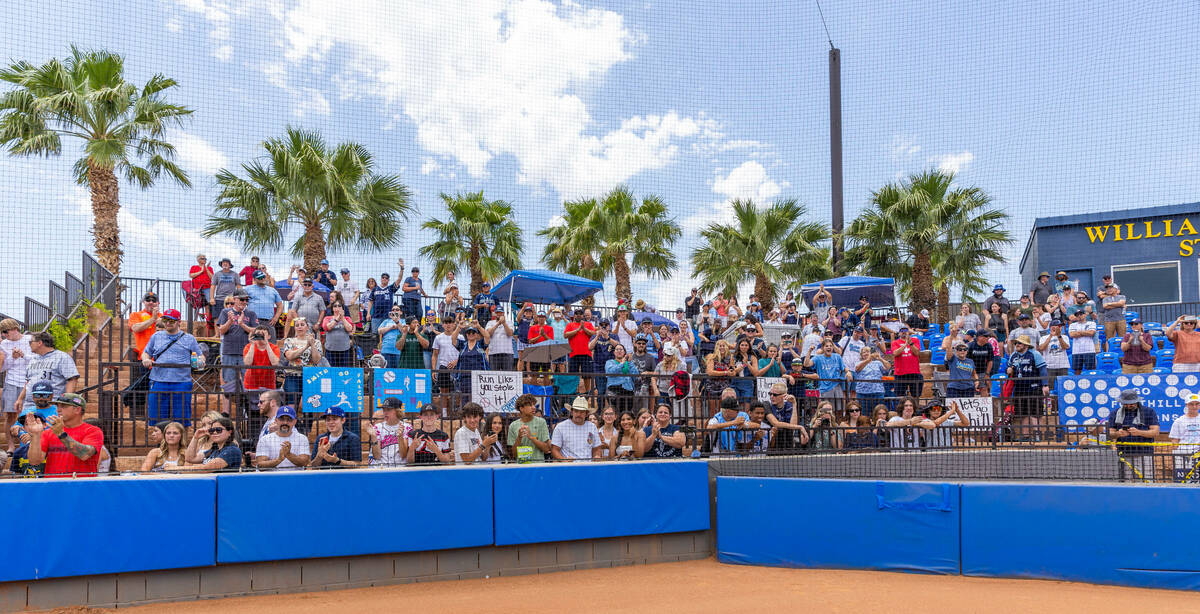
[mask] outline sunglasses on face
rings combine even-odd
[[[149,303],[153,303],[157,304],[159,301],[156,299],[144,299],[144,302]]]
[[[207,431],[211,434],[219,434],[223,433],[227,430],[222,427],[210,427]]]

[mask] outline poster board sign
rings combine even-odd
[[[302,385],[303,413],[324,413],[327,408],[341,405],[346,413],[359,413],[363,412],[364,392],[364,373],[362,368],[332,367],[304,367]]]
[[[1058,376],[1056,384],[1059,412],[1059,425],[1081,425],[1102,424],[1119,409],[1119,398],[1121,390],[1132,389],[1138,392],[1145,406],[1154,409],[1158,416],[1160,432],[1169,432],[1173,421],[1185,414],[1185,398],[1192,393],[1200,393],[1200,373],[1170,373],[1166,374],[1106,374],[1090,376]]]
[[[516,399],[523,393],[522,373],[514,371],[472,371],[471,400],[481,406],[485,414],[490,413],[512,413],[516,412],[515,403]]]
[[[786,381],[781,377],[758,377],[756,387],[757,399],[763,403],[770,404],[769,392],[772,385],[776,383],[783,383],[786,387]]]
[[[428,405],[432,402],[432,378],[431,371],[427,369],[375,368],[373,373],[374,387],[374,409],[379,409],[382,405],[383,400],[390,398],[399,398],[403,404],[401,411],[407,413],[418,413],[423,406]]]
[[[948,412],[951,403],[957,403],[969,421],[970,426],[993,426],[994,415],[993,410],[993,397],[962,397],[945,399],[946,408]]]

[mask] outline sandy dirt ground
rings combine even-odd
[[[394,611],[429,612],[485,611],[489,614],[530,611],[631,613],[688,611],[720,613],[760,611],[776,614],[797,611],[827,612],[952,613],[1086,612],[1092,614],[1155,611],[1200,612],[1200,595],[1188,592],[1128,588],[1053,581],[992,579],[860,571],[804,570],[726,565],[710,560],[563,572],[548,574],[412,584],[326,592],[247,597],[153,605],[118,610],[138,614],[161,612],[196,614],[242,612],[258,614],[295,614],[300,612],[355,613]]]

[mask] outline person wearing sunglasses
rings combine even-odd
[[[132,313],[129,317],[129,326],[134,338],[134,343],[139,355],[143,352],[150,338],[154,334],[161,315],[159,300],[155,292],[147,292],[143,297],[143,309]]]
[[[198,434],[206,435],[211,446],[202,452],[198,452],[192,457],[187,459],[187,463],[196,463],[180,468],[181,471],[212,472],[240,469],[244,457],[237,443],[237,439],[232,420],[227,417],[222,416],[213,420],[210,426],[198,428]]]
[[[945,362],[948,372],[949,379],[946,389],[946,398],[973,397],[978,379],[978,374],[975,367],[975,363],[968,353],[969,348],[967,344],[959,342],[955,347],[952,354],[946,356]]]
[[[1166,336],[1175,344],[1175,354],[1172,369],[1173,373],[1191,373],[1200,372],[1200,334],[1197,330],[1197,315],[1183,315],[1176,319],[1165,332]]]

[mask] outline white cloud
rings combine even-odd
[[[233,53],[233,47],[230,45],[222,45],[213,50],[212,56],[221,61],[228,61],[232,59]]]
[[[223,152],[215,148],[202,138],[193,134],[182,131],[178,131],[171,135],[168,141],[175,145],[179,162],[185,169],[194,174],[209,175],[215,174],[219,169],[229,167],[229,159]]]
[[[177,33],[182,30],[182,25],[176,18],[172,18],[167,21],[165,26],[168,31],[172,33]]]
[[[564,216],[560,215],[555,215],[550,217],[547,223],[547,228],[552,228],[565,226],[566,224]]]
[[[247,260],[236,242],[224,237],[205,238],[199,229],[182,227],[165,218],[159,218],[152,221],[143,219],[134,214],[130,207],[121,207],[118,218],[123,246],[127,253],[133,250],[148,250],[152,253],[160,253],[165,244],[170,244],[172,252],[191,254],[202,253],[214,255],[214,259],[228,257],[236,263]]]
[[[921,146],[915,143],[913,139],[904,135],[898,134],[893,137],[893,138],[888,150],[893,160],[898,161],[902,161],[920,152]]]
[[[329,115],[331,110],[331,106],[326,97],[317,89],[304,87],[306,88],[299,88],[293,92],[293,95],[300,99],[293,108],[293,115],[299,118],[304,117],[306,113],[310,113],[320,115]]]
[[[778,195],[781,191],[780,185],[769,177],[764,167],[759,162],[751,160],[743,163],[724,177],[719,177],[713,184],[713,191],[732,199],[754,199],[757,204],[761,205]]]
[[[939,170],[946,172],[955,173],[965,170],[974,159],[974,155],[968,151],[964,151],[959,153],[942,155],[931,159],[931,162],[936,163]]]
[[[641,172],[671,164],[686,141],[701,138],[716,123],[702,117],[684,117],[673,111],[630,117],[608,132],[600,132],[578,90],[595,87],[614,65],[629,59],[638,39],[618,13],[566,3],[560,6],[544,0],[458,0],[449,2],[404,4],[381,1],[365,2],[348,12],[336,3],[303,0],[292,9],[273,12],[283,22],[285,55],[295,70],[321,70],[334,46],[344,47],[352,54],[345,62],[355,73],[340,79],[381,98],[416,125],[419,145],[433,154],[449,156],[463,164],[471,178],[484,177],[491,160],[508,153],[518,161],[517,181],[538,188],[549,186],[568,198],[602,191]],[[405,36],[396,36],[395,24],[405,24]]]
[[[431,157],[425,157],[419,172],[423,175],[428,175],[437,171],[439,167],[438,161]]]

